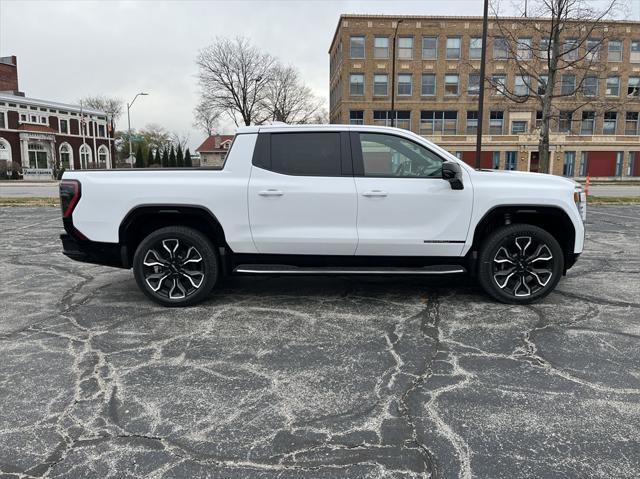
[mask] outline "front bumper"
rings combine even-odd
[[[130,266],[126,264],[126,251],[123,246],[116,243],[104,243],[87,240],[79,240],[67,233],[60,235],[64,255],[76,261],[121,268],[129,268]]]

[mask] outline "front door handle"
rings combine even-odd
[[[281,190],[275,189],[269,189],[265,190],[261,190],[258,194],[261,196],[283,196],[283,192]]]
[[[364,192],[362,195],[366,197],[385,197],[387,196],[387,192],[380,190],[369,190],[371,191]]]

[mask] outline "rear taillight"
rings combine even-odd
[[[63,218],[69,218],[71,215],[81,196],[81,186],[79,181],[75,180],[62,180],[59,185],[60,195],[62,214]]]

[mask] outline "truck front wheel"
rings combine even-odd
[[[200,232],[191,228],[179,226],[171,226],[159,229],[149,234],[139,245],[134,256],[133,263],[134,276],[139,287],[145,295],[157,303],[167,306],[187,306],[202,301],[211,292],[217,281],[219,272],[219,263],[217,253],[210,241]]]
[[[544,297],[555,288],[563,271],[564,263],[563,252],[557,240],[545,230],[536,226],[525,224],[513,224],[496,229],[484,241],[480,251],[478,273],[479,282],[485,291],[500,302],[514,304],[527,304]]]

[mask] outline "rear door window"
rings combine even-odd
[[[287,175],[308,176],[341,176],[341,141],[339,132],[314,132],[312,133],[271,133],[270,138],[270,153],[271,165],[270,170]]]

